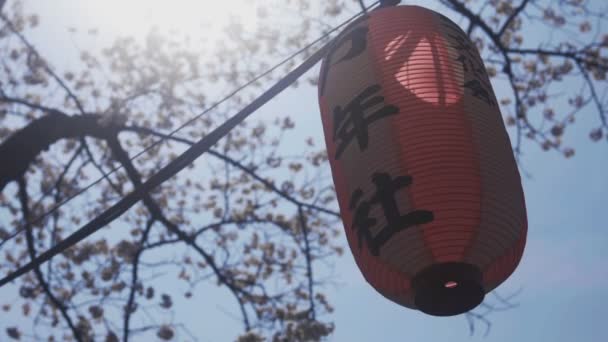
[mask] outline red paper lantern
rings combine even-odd
[[[400,6],[379,9],[354,22],[339,36],[323,62],[319,85],[320,105],[327,149],[347,239],[357,264],[367,281],[384,296],[402,305],[433,315],[445,316],[463,313],[476,307],[487,293],[503,282],[515,269],[523,253],[527,230],[526,211],[520,177],[511,146],[488,76],[477,49],[462,30],[445,16],[417,6]]]

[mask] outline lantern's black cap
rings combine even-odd
[[[430,265],[418,273],[412,280],[412,285],[415,292],[415,305],[421,311],[430,315],[439,316],[451,316],[461,314],[473,309],[482,302],[485,296],[485,292],[482,285],[482,274],[478,267],[467,263],[452,262]]]

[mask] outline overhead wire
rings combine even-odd
[[[310,56],[301,64],[282,78],[270,88],[244,108],[196,143],[127,195],[66,238],[32,260],[6,276],[0,280],[1,287],[38,266],[102,228],[123,214],[146,195],[150,191],[170,178],[186,167],[205,152],[253,112],[286,88],[324,57],[331,44],[331,40]],[[262,77],[268,74],[354,20],[365,12],[361,11],[339,25],[326,32],[321,36],[251,81],[236,89],[209,108],[180,126],[165,137],[160,139],[131,158],[133,160],[190,124],[240,91]],[[66,201],[31,222],[37,222],[68,202]],[[80,191],[80,194],[106,178],[102,177]],[[110,170],[110,174],[120,169],[120,166]],[[379,2],[375,2],[367,8],[374,6]]]
[[[302,48],[296,51],[275,65],[234,90],[226,95],[217,102],[197,115],[188,120],[166,135],[155,141],[130,158],[131,161],[135,160],[152,149],[173,136],[184,128],[190,125],[240,92],[287,63],[313,46],[326,38],[331,34],[346,25],[365,12],[361,11],[348,19],[339,25],[326,32],[322,35]],[[57,203],[50,209],[36,218],[25,223],[16,229],[0,242],[0,249],[6,243],[21,233],[29,225],[34,225],[55,212],[70,201],[91,189],[109,176],[122,169],[123,165],[118,165],[109,170],[108,172],[86,186]],[[376,5],[378,0],[366,8],[370,8]]]

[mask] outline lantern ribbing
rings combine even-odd
[[[478,51],[465,33],[447,17],[417,5],[377,9],[349,26],[337,39],[323,62],[320,76],[319,99],[327,149],[347,239],[355,260],[366,280],[384,296],[404,306],[439,316],[455,315],[470,310],[479,304],[487,293],[504,281],[514,270],[522,255],[527,232],[526,211],[519,173],[491,84]]]

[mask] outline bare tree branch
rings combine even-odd
[[[529,0],[522,0],[522,1],[518,7],[514,10],[504,23],[502,27],[498,32],[497,35],[498,37],[502,37],[504,33],[515,18],[517,18],[522,11],[523,11],[527,4],[528,4]]]
[[[220,283],[224,284],[233,294],[239,303],[241,309],[246,330],[250,330],[251,326],[246,311],[244,310],[243,303],[241,299],[241,295],[249,295],[237,286],[227,277],[224,274],[215,262],[212,256],[203,250],[195,241],[192,237],[182,231],[176,225],[166,218],[157,204],[152,198],[150,194],[146,194],[143,199],[144,204],[149,211],[153,218],[162,223],[170,232],[174,233],[183,241],[199,253],[214,272]],[[124,167],[131,181],[137,187],[142,185],[141,177],[135,168],[127,154],[120,144],[116,135],[114,135],[108,139],[108,143],[116,158]]]
[[[42,61],[42,66],[45,71],[64,89],[68,96],[68,97],[72,99],[80,113],[84,116],[86,114],[83,106],[81,102],[75,94],[67,85],[50,67],[44,60],[41,54],[37,50],[26,38],[22,33],[18,31],[10,20],[0,12],[0,18],[5,21],[10,30],[20,39],[22,43],[26,46],[30,53],[34,55]]]
[[[234,166],[245,172],[283,198],[296,205],[299,206],[321,212],[336,217],[340,217],[340,213],[321,207],[300,201],[276,187],[274,184],[265,179],[249,168],[230,157],[215,150],[212,149],[208,151],[209,154],[226,162],[233,166]],[[189,145],[193,145],[195,142],[191,140],[174,136],[170,136],[145,127],[135,126],[126,126],[123,130],[128,131],[156,136],[180,142]]]
[[[150,231],[155,221],[154,219],[150,219],[147,224],[145,229],[139,242],[138,248],[133,258],[131,276],[131,283],[127,303],[124,308],[123,325],[123,341],[126,342],[129,340],[130,328],[130,320],[132,315],[135,311],[135,295],[139,277],[138,273],[141,256],[144,250],[145,243],[147,242]]]
[[[78,328],[74,324],[68,313],[68,309],[58,298],[54,296],[39,267],[34,268],[34,272],[39,284],[42,288],[45,294],[52,304],[60,311],[61,315],[70,329],[75,339],[79,342],[84,341]],[[28,223],[30,219],[29,206],[28,202],[29,198],[27,191],[25,179],[21,176],[18,180],[19,190],[19,198],[22,206],[23,220],[26,224],[26,236],[27,246],[30,257],[32,260],[36,258],[36,253],[33,234],[33,227]]]
[[[95,116],[89,116],[71,117],[59,111],[38,106],[49,114],[31,122],[26,126],[9,137],[0,144],[0,162],[3,166],[0,170],[0,192],[9,182],[17,180],[21,176],[40,153],[59,140],[69,138],[78,138],[84,135],[100,138],[104,137],[107,131],[99,125]],[[16,102],[24,102],[19,100],[0,96],[1,101]]]

